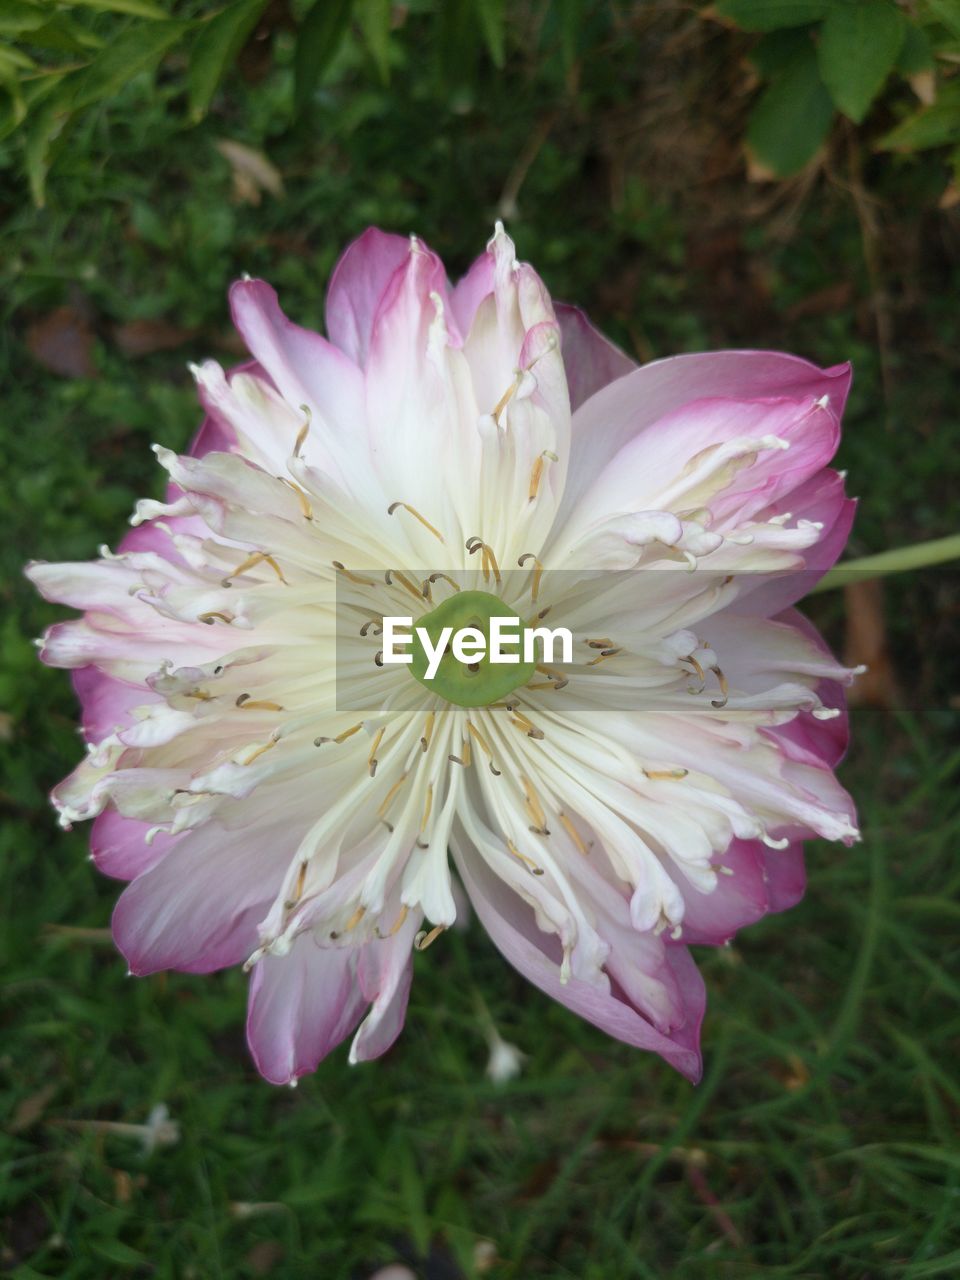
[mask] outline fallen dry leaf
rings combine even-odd
[[[17,1107],[8,1126],[8,1131],[12,1134],[20,1133],[30,1128],[43,1114],[47,1106],[57,1092],[59,1085],[55,1082],[49,1082],[40,1089],[22,1100]]]
[[[217,139],[215,143],[216,148],[231,166],[235,202],[259,205],[264,191],[280,199],[285,193],[281,175],[264,153],[239,142],[228,139]]]
[[[858,678],[847,692],[848,702],[852,705],[875,705],[890,710],[898,706],[900,695],[892,664],[888,654],[883,602],[883,585],[880,579],[853,581],[844,587],[846,619],[845,627],[844,660],[848,666],[866,665],[867,671]]]
[[[98,375],[92,359],[94,337],[87,316],[73,306],[65,305],[55,309],[29,326],[26,333],[26,346],[33,358],[50,371],[64,377],[79,378],[91,378]]]
[[[162,351],[172,350],[177,348],[196,337],[197,331],[193,329],[185,329],[162,319],[138,319],[116,326],[113,331],[114,342],[127,357],[136,358]]]

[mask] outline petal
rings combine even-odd
[[[150,828],[150,823],[122,816],[116,809],[105,809],[95,818],[91,831],[91,858],[102,873],[114,878],[129,881],[143,874],[159,863],[169,850],[175,839],[160,831],[148,845],[146,838]]]
[[[562,353],[569,391],[571,409],[575,411],[594,394],[610,383],[637,369],[637,364],[606,338],[592,325],[583,311],[568,304],[554,304],[562,338]]]
[[[410,912],[403,926],[394,936],[369,942],[362,948],[358,961],[358,977],[363,996],[373,1004],[357,1033],[350,1050],[350,1063],[375,1059],[388,1050],[402,1030],[413,975],[412,950],[413,940],[421,921],[419,913]]]
[[[648,364],[604,387],[582,405],[574,417],[570,477],[561,517],[572,508],[589,485],[635,435],[693,400],[720,397],[747,399],[774,397],[792,399],[828,397],[834,414],[840,416],[852,378],[849,364],[823,370],[798,357],[772,352],[733,351],[699,355],[681,355]]]
[[[624,998],[618,998],[615,983],[608,992],[573,976],[561,982],[560,947],[554,935],[539,931],[530,908],[495,877],[476,856],[456,854],[458,870],[482,924],[505,958],[537,987],[612,1036],[637,1047],[656,1052],[694,1083],[700,1078],[702,1066],[698,1045],[699,1029],[703,1011],[703,985],[692,961],[680,948],[668,948],[669,961],[683,993],[687,1016],[683,1026],[666,1035],[658,1031]]]
[[[257,963],[251,979],[247,1021],[247,1040],[258,1070],[271,1084],[291,1084],[300,1076],[314,1071],[321,1060],[355,1028],[367,1003],[355,976],[356,949],[319,946],[310,931],[298,935],[286,956],[266,956]]]
[[[169,968],[190,972],[208,972],[244,961],[258,946],[257,925],[275,896],[298,839],[280,826],[251,828],[231,833],[211,823],[180,838],[158,864],[134,880],[119,898],[112,919],[114,939],[135,974],[142,975]]]
[[[94,666],[85,666],[72,671],[72,684],[81,704],[84,736],[89,741],[97,742],[129,723],[129,712],[134,708],[159,701],[159,695],[139,685],[115,679],[107,675]]]
[[[362,368],[366,365],[375,319],[388,284],[396,271],[403,266],[410,251],[410,241],[402,236],[385,233],[372,226],[347,248],[333,271],[326,299],[326,328],[330,339],[353,363]]]

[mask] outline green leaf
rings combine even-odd
[[[799,172],[811,161],[825,139],[833,117],[833,103],[819,75],[816,52],[808,41],[792,62],[765,90],[751,113],[746,138],[749,151],[773,176],[786,177]]]
[[[388,84],[390,76],[390,44],[392,0],[355,0],[355,12],[365,42],[374,60],[382,83]]]
[[[194,122],[199,121],[206,113],[217,87],[245,44],[266,6],[267,0],[236,0],[232,4],[205,22],[200,29],[191,51],[187,82],[189,115]]]
[[[86,67],[72,79],[75,89],[74,110],[80,109],[117,93],[139,72],[153,68],[168,50],[182,38],[193,24],[185,21],[165,21],[126,30],[98,53]]]
[[[925,8],[931,16],[956,35],[960,35],[960,0],[925,0]]]
[[[810,32],[802,28],[780,30],[766,34],[758,41],[749,54],[750,60],[764,79],[771,79],[788,70],[797,57],[810,47]]]
[[[46,23],[50,15],[39,7],[24,0],[3,0],[3,5],[0,11],[0,35],[16,35],[35,30]]]
[[[299,115],[308,105],[318,82],[338,49],[350,18],[351,0],[316,0],[303,22],[298,33],[295,57],[295,108]]]
[[[36,67],[34,60],[17,48],[6,45],[0,45],[0,80],[9,81],[17,81],[17,72],[21,70],[30,70]]]
[[[24,161],[32,199],[37,209],[45,205],[45,185],[50,163],[50,152],[53,143],[67,122],[68,114],[62,94],[58,94],[29,116],[24,127]]]
[[[170,17],[169,12],[151,0],[70,0],[70,4],[75,7],[82,6],[101,11],[117,12],[148,19],[162,20]]]
[[[838,108],[855,123],[861,123],[896,62],[905,34],[905,21],[900,11],[887,0],[856,0],[856,3],[838,3],[832,7],[822,27],[819,48],[820,74]]]
[[[731,20],[746,31],[768,32],[790,27],[806,25],[824,18],[831,8],[830,0],[720,0],[715,9],[720,15]]]
[[[498,69],[503,67],[505,59],[504,27],[505,9],[504,0],[475,0],[477,18],[493,63]]]
[[[897,58],[895,69],[904,76],[911,76],[920,72],[933,69],[935,62],[933,51],[929,38],[924,30],[914,23],[908,23],[904,40]]]
[[[556,9],[564,71],[569,74],[582,52],[582,33],[585,16],[584,12],[585,0],[556,0]]]
[[[58,12],[50,21],[30,32],[28,43],[34,46],[75,54],[88,54],[90,50],[100,49],[105,42],[102,38],[73,20],[66,13]]]
[[[881,139],[877,145],[879,149],[909,152],[929,149],[960,141],[960,84],[953,83],[942,86],[937,102],[909,116]]]

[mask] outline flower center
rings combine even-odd
[[[528,629],[519,617],[493,594],[480,591],[460,591],[419,619],[417,624],[427,635],[432,655],[415,629],[411,646],[411,673],[426,688],[454,704],[467,707],[485,706],[497,701],[528,682],[536,670],[536,660],[526,661],[524,652]]]

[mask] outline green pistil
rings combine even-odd
[[[527,629],[522,620],[496,597],[486,592],[461,591],[447,599],[431,612],[416,621],[415,626],[425,629],[433,646],[437,645],[444,629],[451,628],[451,638],[464,628],[474,628],[483,635],[485,644],[484,656],[465,664],[454,656],[449,642],[432,679],[425,677],[430,660],[415,630],[410,649],[412,656],[410,671],[424,687],[454,704],[467,707],[485,706],[498,701],[528,682],[534,673],[536,663],[523,661],[523,639]],[[494,617],[510,619],[520,639],[516,646],[502,645],[503,653],[518,656],[517,663],[495,663],[490,661],[491,641],[491,621]]]

